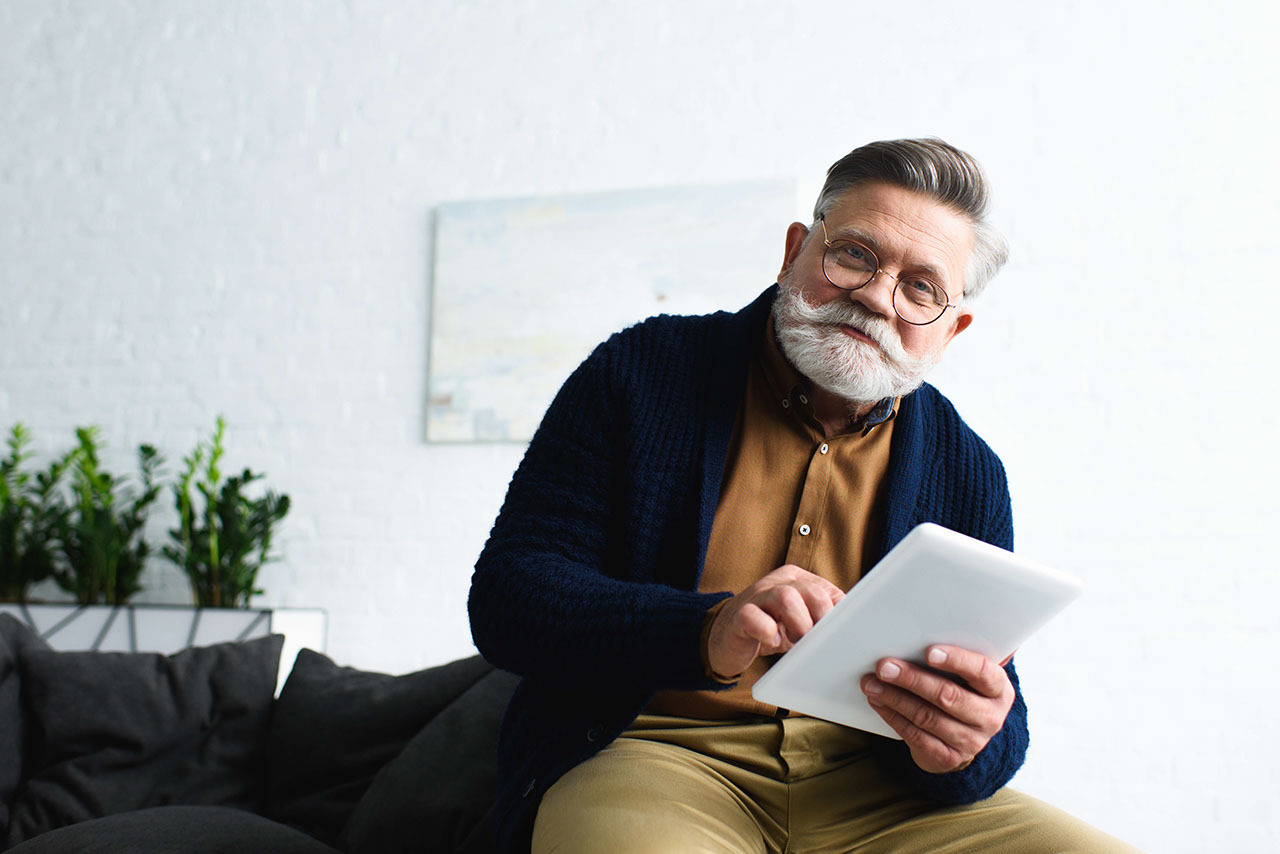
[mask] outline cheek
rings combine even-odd
[[[917,357],[929,351],[930,345],[929,335],[924,331],[925,327],[917,327],[899,320],[895,327],[904,348],[910,355]]]
[[[823,272],[821,256],[811,257],[807,253],[800,256],[789,277],[792,287],[797,287],[807,303],[812,306],[820,306],[834,300],[848,299],[848,292],[840,289],[831,284]]]
[[[945,344],[946,338],[946,328],[937,328],[942,322],[924,327],[916,326],[899,321],[897,327],[903,347],[910,356],[917,358],[923,358],[938,353]]]
[[[818,276],[807,283],[804,292],[806,299],[811,305],[820,306],[835,302],[849,302],[851,292],[838,288],[830,283],[819,270]]]
[[[844,293],[830,285],[823,279],[818,282],[808,278],[802,279],[793,279],[789,284],[796,289],[799,297],[804,303],[812,309],[820,308],[834,299],[839,299]]]

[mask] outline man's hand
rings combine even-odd
[[[728,601],[717,614],[708,636],[708,660],[714,673],[726,679],[739,675],[759,656],[786,651],[843,597],[844,593],[834,584],[795,565],[785,565],[771,572],[754,584]]]
[[[1016,694],[1002,665],[977,653],[956,647],[939,645],[929,648],[927,659],[932,670],[887,657],[878,663],[875,674],[866,674],[859,683],[874,709],[904,739],[917,766],[928,772],[941,773],[958,770],[968,765],[1002,727]],[[943,673],[953,674],[963,680],[963,684],[947,677]]]

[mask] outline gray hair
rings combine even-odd
[[[965,272],[964,297],[977,297],[1008,259],[1007,241],[986,221],[988,186],[983,169],[972,156],[937,138],[874,141],[855,150],[832,165],[814,208],[815,222],[832,209],[846,192],[862,183],[883,182],[926,195],[964,216],[973,228],[974,247]]]

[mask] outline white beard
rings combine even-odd
[[[923,357],[914,357],[906,352],[892,322],[849,299],[834,300],[816,307],[805,302],[787,274],[779,279],[780,290],[773,307],[776,334],[783,353],[795,368],[817,386],[847,401],[853,411],[887,398],[903,396],[920,387],[927,372],[941,360],[941,347]],[[880,348],[855,339],[840,330],[841,325],[853,326],[876,342]]]

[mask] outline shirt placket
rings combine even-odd
[[[810,571],[815,571],[815,561],[823,532],[832,477],[833,454],[829,443],[817,428],[818,423],[813,415],[807,399],[803,393],[797,392],[795,396],[795,415],[803,424],[814,445],[806,469],[796,513],[791,526],[786,561]]]

